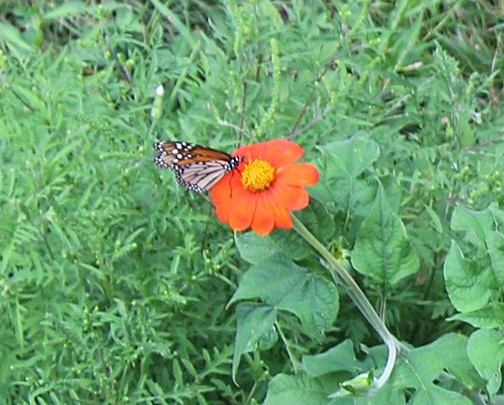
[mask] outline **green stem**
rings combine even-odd
[[[298,373],[299,367],[299,363],[291,351],[287,340],[278,322],[276,321],[275,320],[275,325],[280,336],[284,344],[290,360],[295,373],[296,374]]]
[[[376,389],[382,386],[388,379],[391,373],[398,353],[403,347],[396,337],[390,332],[369,301],[364,293],[352,277],[345,268],[325,247],[295,216],[293,216],[294,228],[324,259],[328,263],[330,267],[329,271],[334,282],[338,283],[342,282],[347,288],[347,293],[363,315],[387,346],[389,350],[388,361],[380,378],[376,380],[374,385]]]

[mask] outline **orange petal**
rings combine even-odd
[[[285,184],[278,182],[277,181],[271,189],[271,192],[276,202],[280,205],[284,207],[289,210],[299,210],[305,208],[309,203],[309,195],[303,187],[293,186]]]
[[[271,141],[266,143],[265,147],[267,148],[267,156],[265,156],[265,160],[268,160],[273,166],[278,168],[289,164],[294,163],[298,160],[303,156],[304,152],[303,148],[297,144],[287,140],[283,139],[284,140],[277,140]]]
[[[215,186],[211,188],[210,192],[210,196],[214,204],[215,205],[219,204],[230,199],[231,193],[231,180],[232,180],[231,176],[234,176],[234,173],[229,173],[224,176]]]
[[[275,218],[275,227],[287,229],[292,228],[293,224],[291,215],[287,209],[275,203],[274,202],[273,207]]]
[[[320,176],[318,170],[314,165],[307,163],[294,163],[282,167],[277,170],[276,180],[284,184],[299,186],[303,186],[314,185],[318,183]]]
[[[249,192],[242,187],[234,187],[230,206],[229,207],[229,224],[232,229],[236,231],[242,231],[250,227],[256,206],[257,196]]]
[[[216,215],[221,222],[229,223],[230,218],[230,214],[235,206],[232,197],[235,189],[242,188],[239,173],[233,172],[223,177],[210,191],[210,196],[216,209]]]
[[[226,205],[222,204],[218,205],[215,205],[215,213],[218,219],[223,223],[227,224],[229,221],[229,210]]]
[[[233,156],[240,156],[244,158],[246,163],[258,158],[261,158],[264,153],[263,154],[264,148],[263,143],[259,143],[261,144],[256,144],[243,146],[241,147],[233,153]]]
[[[274,224],[274,213],[271,205],[266,197],[266,193],[258,193],[254,216],[252,222],[251,226],[253,230],[258,234],[262,236],[266,236],[273,230]]]
[[[210,196],[215,205],[221,203],[219,202],[227,201],[231,199],[234,188],[241,187],[241,176],[239,172],[235,171],[227,174],[215,185],[214,185],[210,191]]]

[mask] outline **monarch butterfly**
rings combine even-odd
[[[175,174],[177,182],[185,188],[200,194],[204,193],[211,189],[224,175],[231,172],[236,169],[243,159],[242,157],[234,157],[224,152],[196,144],[179,141],[171,141],[163,142],[159,141],[154,143],[154,147],[158,153],[154,161],[158,167],[171,169]]]

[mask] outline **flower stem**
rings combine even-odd
[[[338,283],[342,282],[347,289],[347,293],[360,311],[369,323],[387,346],[389,351],[387,362],[382,374],[374,383],[374,389],[377,389],[384,385],[389,378],[392,372],[398,352],[404,347],[393,334],[388,329],[358,285],[339,260],[336,259],[314,235],[293,215],[294,228],[324,259],[328,263],[330,267],[329,271],[334,282]]]

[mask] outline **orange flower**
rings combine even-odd
[[[266,142],[239,148],[232,156],[242,156],[243,160],[236,170],[228,174],[211,189],[210,196],[216,208],[216,215],[221,222],[229,224],[234,231],[242,231],[251,227],[253,231],[263,236],[267,235],[275,228],[291,228],[293,224],[290,212],[305,208],[309,203],[309,196],[304,187],[317,184],[319,180],[319,173],[316,167],[307,163],[295,163],[304,155],[304,150],[298,145],[290,141],[281,139]]]

